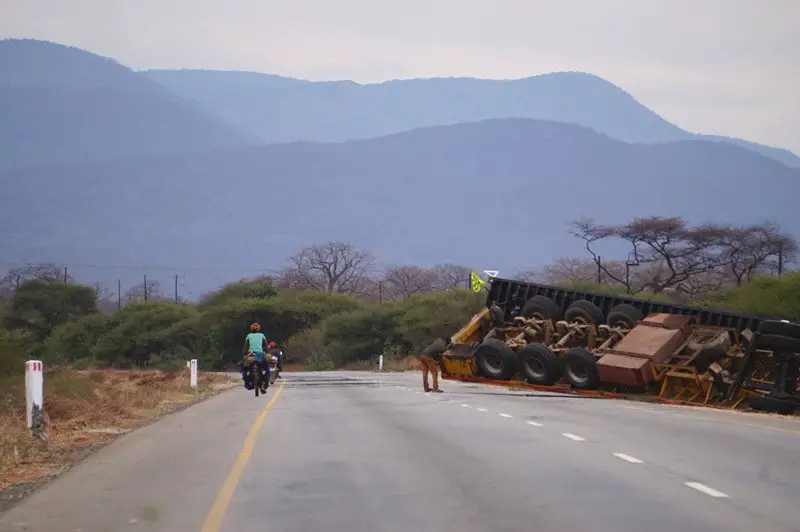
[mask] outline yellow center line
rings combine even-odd
[[[225,482],[220,490],[214,503],[206,518],[201,532],[218,532],[230,502],[241,479],[243,473],[253,451],[261,427],[284,387],[286,380],[282,379],[281,383],[274,395],[264,408],[252,426],[246,439],[243,448]]]

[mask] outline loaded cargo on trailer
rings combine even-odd
[[[494,277],[489,277],[486,307],[452,337],[453,344],[442,360],[443,378],[513,384],[555,391],[623,397],[627,396],[731,408],[747,405],[755,409],[791,414],[800,407],[800,325],[768,318],[620,296],[594,293]]]

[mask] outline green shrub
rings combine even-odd
[[[90,356],[105,364],[147,366],[153,357],[159,357],[159,361],[170,358],[169,353],[173,353],[177,346],[174,334],[176,324],[198,317],[198,311],[192,307],[163,301],[131,304],[114,315],[108,331],[98,339],[97,344],[91,349]]]
[[[260,277],[255,279],[236,282],[227,284],[217,291],[202,298],[198,306],[201,311],[216,307],[239,300],[256,299],[265,299],[277,295],[277,292],[272,283],[272,280],[268,277]]]
[[[0,326],[0,377],[12,375],[20,375],[24,374],[25,368],[25,361],[27,360],[26,351],[25,338],[21,333],[9,331]]]
[[[432,341],[437,338],[451,335],[467,323],[472,316],[480,311],[485,303],[485,293],[477,294],[465,289],[458,289],[434,294],[413,296],[399,304],[399,310],[398,331],[403,340],[404,344],[408,346],[411,352],[418,353]]]
[[[83,371],[96,368],[101,367],[101,364],[96,360],[92,358],[86,358],[78,359],[72,362],[72,369],[80,371]]]
[[[321,356],[330,358],[325,340],[325,323],[323,322],[314,327],[303,330],[290,337],[285,346],[285,362],[293,363],[310,363],[310,361]]]
[[[334,361],[324,352],[318,352],[307,360],[308,365],[307,367],[309,371],[330,371],[335,369]]]
[[[759,277],[738,287],[722,292],[711,297],[704,304],[710,308],[720,309],[781,319],[787,319],[796,323],[800,323],[800,271],[779,277]]]
[[[80,318],[75,321],[57,327],[44,343],[44,349],[43,358],[46,363],[71,363],[79,359],[87,358],[99,339],[108,333],[111,323],[111,316],[101,313],[97,313]]]
[[[57,281],[30,280],[23,283],[15,290],[7,307],[4,311],[4,319],[8,329],[25,331],[38,340],[43,340],[49,336],[55,327],[85,315],[97,312],[95,289],[80,285],[67,284]]]
[[[315,292],[292,292],[265,299],[252,299],[231,302],[209,310],[203,316],[201,322],[208,334],[209,349],[225,361],[239,360],[244,339],[252,322],[257,320],[261,325],[262,331],[268,339],[282,345],[293,335],[303,330],[314,326],[328,316],[356,309],[362,306],[360,302],[344,295]]]
[[[337,367],[360,360],[367,360],[381,353],[387,345],[400,345],[407,349],[407,344],[398,330],[399,322],[402,310],[398,304],[375,305],[366,308],[331,316],[325,321],[325,343],[329,346],[332,359]]]

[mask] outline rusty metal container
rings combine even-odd
[[[599,377],[602,382],[636,387],[645,385],[653,381],[651,365],[665,363],[686,341],[691,333],[692,324],[696,321],[694,317],[665,314],[653,314],[637,324],[614,348],[598,360],[597,365]]]

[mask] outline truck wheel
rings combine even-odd
[[[800,324],[791,323],[775,320],[765,320],[760,324],[755,342],[758,349],[770,350],[774,352],[785,353],[795,353],[800,352]]]
[[[800,339],[800,324],[790,323],[778,320],[764,320],[759,326],[758,330],[759,334],[777,335]]]
[[[774,352],[783,353],[800,353],[800,339],[791,337],[774,334],[769,334],[759,333],[755,340],[755,344],[757,349],[769,350]]]
[[[763,412],[774,413],[785,415],[792,415],[798,408],[798,404],[790,401],[768,396],[761,396],[748,399],[748,405],[754,410]]]
[[[486,378],[498,380],[509,380],[516,374],[517,366],[515,353],[502,341],[495,339],[485,339],[481,345],[476,349],[476,355],[478,370],[480,375]]]
[[[605,323],[605,317],[603,313],[598,307],[588,300],[576,300],[567,309],[565,313],[565,319],[570,322],[582,322],[586,324],[591,324],[595,326]]]
[[[503,309],[498,306],[493,304],[490,308],[490,313],[492,320],[494,326],[497,327],[501,326],[504,322],[505,318],[505,313]]]
[[[694,352],[699,351],[694,360],[694,365],[701,371],[706,371],[710,365],[726,355],[727,351],[731,348],[732,342],[728,331],[720,331],[720,333],[713,337],[704,341],[694,340],[688,343],[687,350]]]
[[[530,383],[545,386],[552,386],[561,376],[561,369],[556,355],[544,345],[539,343],[532,343],[526,345],[519,353],[520,370],[523,375]]]
[[[561,315],[561,308],[556,302],[546,296],[536,295],[526,301],[522,309],[522,316],[526,318],[536,317],[542,319],[558,320]]]
[[[643,313],[640,310],[633,306],[628,304],[620,304],[616,306],[609,312],[606,324],[612,327],[624,328],[629,330],[636,326],[636,324],[644,319]]]
[[[586,349],[580,347],[576,347],[567,352],[561,359],[564,376],[571,385],[575,388],[583,390],[594,390],[599,387],[600,381],[594,355]]]

